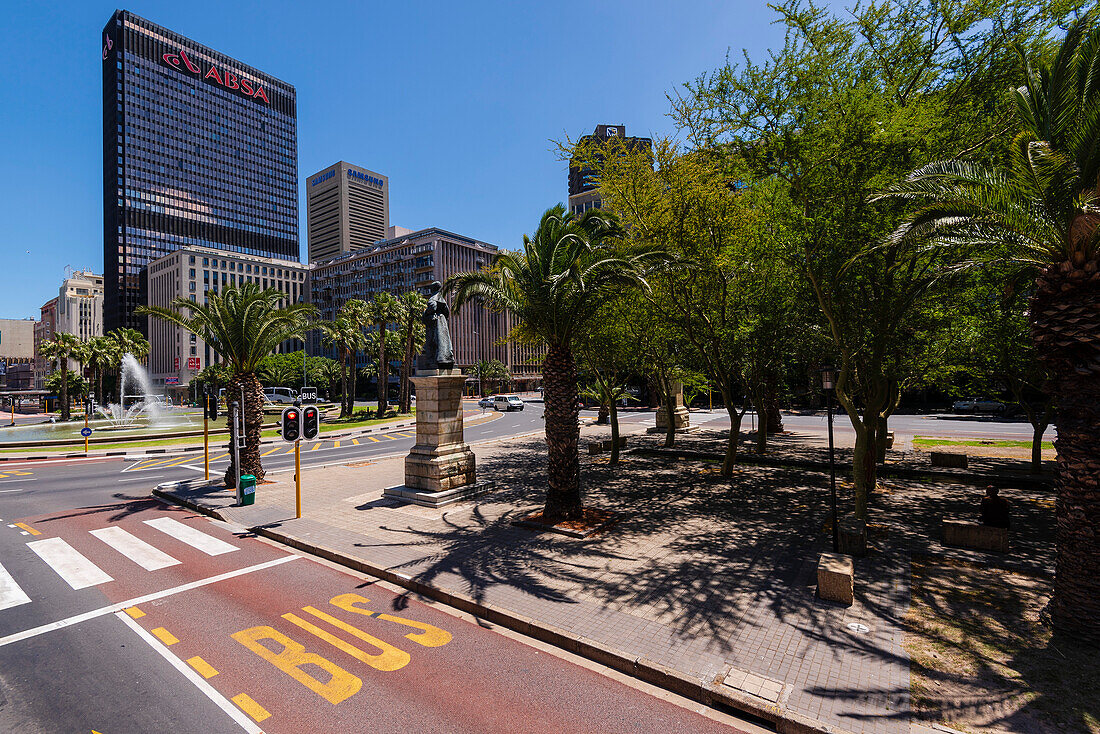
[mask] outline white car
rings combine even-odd
[[[493,406],[497,411],[509,411],[516,410],[523,411],[525,406],[522,400],[517,395],[499,395],[494,397]]]
[[[297,392],[291,388],[281,387],[269,387],[264,389],[265,400],[270,403],[279,404],[292,404],[297,398]]]
[[[1006,407],[1004,403],[994,400],[973,398],[969,398],[953,402],[952,408],[954,411],[962,413],[1003,413]]]

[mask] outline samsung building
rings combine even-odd
[[[146,318],[134,315],[134,309],[147,302],[146,264],[187,245],[249,255],[298,261],[296,93],[291,85],[127,11],[116,11],[102,33],[104,192],[104,329],[123,326],[146,331]]]

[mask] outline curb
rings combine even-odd
[[[723,706],[773,724],[779,734],[852,734],[847,730],[834,727],[760,698],[722,685],[719,676],[713,679],[697,678],[659,664],[644,657],[631,655],[604,643],[560,629],[486,602],[480,602],[466,595],[422,583],[411,577],[338,552],[322,545],[302,540],[269,526],[246,527],[248,531],[295,549],[394,584],[422,596],[580,656],[625,674],[708,706]],[[219,510],[170,493],[181,484],[175,482],[158,485],[151,493],[161,499],[221,521],[229,521]]]
[[[1018,476],[1002,474],[986,475],[970,473],[957,473],[933,469],[917,469],[901,467],[878,466],[877,476],[922,479],[946,482],[956,482],[983,485],[991,484],[1008,488],[1054,488],[1054,480],[1049,477],[1039,477],[1022,473]],[[829,463],[795,459],[780,459],[750,455],[744,455],[739,452],[736,464],[805,469],[824,473],[829,471]],[[630,448],[629,453],[643,456],[666,457],[678,457],[698,460],[723,461],[724,453],[658,448]],[[847,462],[836,462],[837,470],[850,470],[853,466]]]

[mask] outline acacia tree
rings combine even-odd
[[[914,215],[895,235],[895,240],[929,241],[950,248],[962,243],[978,249],[980,255],[1006,258],[1037,273],[1029,307],[1031,332],[1039,359],[1050,374],[1049,386],[1058,408],[1058,491],[1056,507],[1058,553],[1052,610],[1056,630],[1092,644],[1100,644],[1100,532],[1100,467],[1095,448],[1100,422],[1100,145],[1100,27],[1093,13],[1073,24],[1050,64],[1037,55],[1027,56],[1026,83],[1012,94],[1019,132],[1012,142],[1006,166],[985,165],[980,161],[946,160],[920,167],[886,190],[886,196],[920,205]]]
[[[276,289],[262,289],[256,283],[245,283],[225,290],[220,294],[208,293],[208,302],[203,304],[181,297],[174,299],[170,308],[156,307],[141,307],[136,311],[181,327],[199,337],[218,354],[233,372],[227,392],[231,396],[243,393],[244,401],[242,407],[245,432],[245,445],[240,451],[240,474],[253,474],[259,481],[264,475],[259,449],[264,405],[263,389],[256,372],[262,360],[288,339],[304,339],[317,310],[311,305],[302,303],[280,307],[286,294]],[[232,460],[225,473],[225,486],[236,487],[237,468]]]
[[[580,517],[582,510],[579,474],[578,438],[578,388],[575,352],[577,336],[586,330],[606,302],[633,288],[646,288],[642,267],[649,253],[620,254],[612,248],[623,233],[613,215],[593,209],[576,218],[560,204],[544,212],[534,236],[524,236],[522,252],[502,252],[495,255],[489,268],[480,272],[460,273],[448,280],[447,290],[455,293],[453,308],[456,312],[471,299],[480,297],[494,311],[510,310],[519,323],[511,337],[530,343],[543,344],[548,348],[543,364],[546,439],[549,484],[543,514],[548,519]]]

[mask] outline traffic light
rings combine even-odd
[[[205,417],[210,420],[216,420],[218,416],[218,400],[216,396],[207,394],[204,398],[205,406],[204,404]]]
[[[299,437],[301,432],[301,411],[296,407],[288,407],[282,412],[281,427],[281,435],[284,440],[290,442],[296,441]]]
[[[317,408],[313,406],[308,406],[302,409],[303,422],[302,423],[302,435],[304,439],[312,439],[317,435],[319,427],[319,413]]]

